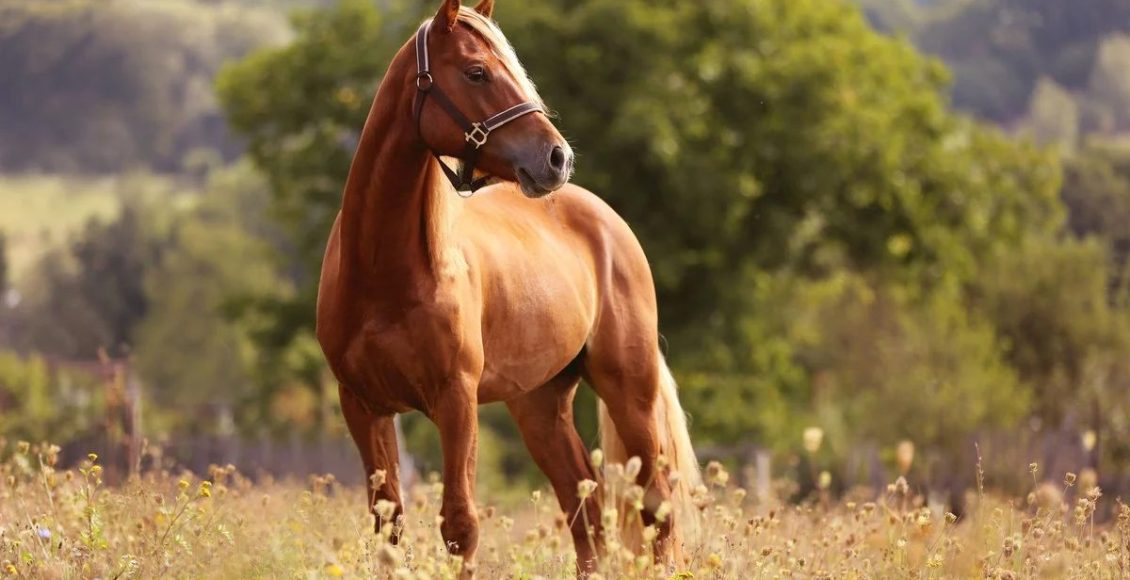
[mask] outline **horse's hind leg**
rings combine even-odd
[[[654,553],[660,561],[668,560],[680,552],[673,516],[658,522],[654,514],[663,501],[672,501],[671,489],[666,476],[657,467],[661,444],[656,412],[661,381],[661,362],[657,346],[657,332],[655,325],[629,313],[619,320],[605,318],[590,342],[584,362],[584,375],[604,403],[620,440],[621,447],[609,441],[603,441],[606,460],[622,462],[632,457],[639,457],[642,465],[635,482],[646,488],[642,518],[644,525],[655,525],[658,532]],[[625,537],[626,542],[640,542],[640,537]],[[623,531],[629,536],[636,536],[629,525]]]
[[[376,504],[380,499],[395,503],[395,509],[390,519],[394,524],[402,512],[398,466],[399,456],[393,415],[375,415],[368,412],[348,388],[339,385],[339,393],[343,414],[350,432],[359,450],[364,467],[368,491],[368,510],[376,515]],[[375,526],[378,533],[382,524],[389,521],[382,522],[378,515]],[[374,480],[377,471],[384,472],[383,482],[378,474]],[[394,542],[398,540],[398,536],[395,532],[391,539]]]
[[[578,370],[572,365],[548,383],[506,403],[518,425],[524,441],[536,463],[549,479],[565,517],[569,523],[577,555],[577,570],[582,573],[591,572],[595,567],[597,552],[602,541],[600,531],[600,510],[595,494],[583,501],[578,496],[578,482],[586,479],[598,481],[598,477],[591,465],[585,448],[574,426],[572,404],[580,376]],[[594,529],[594,536],[588,536],[586,524]]]

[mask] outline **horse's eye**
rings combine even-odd
[[[486,81],[487,79],[486,71],[484,67],[477,65],[468,68],[465,72],[465,75],[468,80],[474,83],[481,83]]]

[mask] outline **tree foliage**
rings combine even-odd
[[[146,270],[158,257],[159,248],[151,242],[143,225],[142,209],[136,205],[127,204],[116,219],[107,223],[94,219],[64,248],[54,250],[41,261],[39,269],[17,314],[24,346],[59,357],[92,359],[103,349],[112,356],[122,356],[131,350],[133,329],[149,310],[143,282]]]
[[[0,76],[5,82],[0,94],[0,170],[13,171],[114,172],[141,167],[165,171],[180,171],[182,158],[193,149],[204,147],[220,150],[230,157],[240,151],[222,120],[210,84],[222,61],[243,55],[259,45],[281,42],[286,36],[285,24],[272,11],[188,0],[130,2],[83,0],[8,0],[0,9]]]

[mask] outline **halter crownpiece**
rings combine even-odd
[[[436,84],[431,71],[427,42],[432,20],[427,20],[418,30],[415,38],[417,61],[417,73],[415,80],[417,90],[414,102],[414,113],[418,136],[427,145],[421,130],[421,120],[424,104],[429,96],[443,108],[450,118],[463,130],[466,144],[462,153],[458,158],[463,162],[461,174],[446,165],[435,150],[428,146],[445,174],[457,192],[467,187],[473,193],[486,184],[490,176],[474,179],[474,169],[481,149],[487,142],[491,132],[529,113],[540,112],[544,114],[543,108],[535,102],[525,102],[517,104],[480,122],[470,122]]]

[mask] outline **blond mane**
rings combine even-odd
[[[488,44],[507,70],[519,84],[527,99],[538,104],[544,108],[545,106],[533,83],[518,59],[514,49],[495,22],[467,6],[461,6],[457,20],[468,25],[482,37]]]

